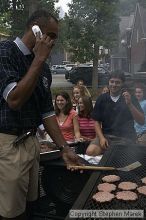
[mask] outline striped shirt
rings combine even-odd
[[[93,119],[89,118],[82,117],[78,117],[79,124],[80,128],[80,132],[82,136],[93,139],[93,137],[94,139],[96,135],[95,132],[95,121]]]

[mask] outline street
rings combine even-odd
[[[61,88],[72,87],[73,85],[73,84],[69,82],[65,79],[65,75],[63,74],[52,74],[52,85],[51,86],[52,88],[57,87],[63,87]]]

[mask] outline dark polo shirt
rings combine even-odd
[[[123,96],[120,96],[120,97],[117,102],[113,101],[108,93],[106,93],[99,96],[96,101],[92,115],[92,118],[96,121],[102,122],[102,126],[103,134],[108,134],[126,138],[134,139],[135,141],[136,137],[136,133],[134,127],[134,120],[132,115],[127,105]],[[138,109],[142,112],[143,112],[136,98],[132,97],[132,102],[135,106]]]
[[[36,128],[42,123],[42,119],[54,115],[54,109],[51,95],[50,86],[52,81],[52,77],[49,68],[49,66],[45,63],[40,74],[36,87],[31,96],[22,107],[20,110],[15,111],[9,108],[7,101],[7,97],[9,93],[26,74],[34,58],[34,56],[18,37],[15,42],[11,41],[6,41],[0,42],[0,129],[25,129]]]

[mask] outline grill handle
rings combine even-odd
[[[96,170],[94,171],[103,170],[116,170],[116,168],[112,167],[106,167],[92,166],[69,166],[70,169],[74,169],[87,170]]]

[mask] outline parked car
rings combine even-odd
[[[85,65],[81,65],[83,66],[73,67],[69,72],[65,74],[65,78],[74,84],[76,84],[78,80],[83,80],[86,86],[87,85],[91,85],[92,83],[92,77],[93,67]],[[99,81],[99,85],[106,85],[108,83],[109,75],[109,71],[108,71],[104,68],[103,67],[99,67],[98,70]]]
[[[76,71],[76,67],[78,70],[78,67],[89,67],[85,64],[79,64],[81,65],[72,67],[72,69],[68,71],[65,75],[65,79],[70,81],[70,71],[75,69]]]
[[[57,65],[56,67],[52,68],[51,69],[51,73],[54,74],[66,74],[68,72],[63,65]]]
[[[66,64],[65,66],[66,70],[70,71],[75,65],[76,64]]]
[[[52,65],[51,67],[51,71],[55,69],[58,65]]]

